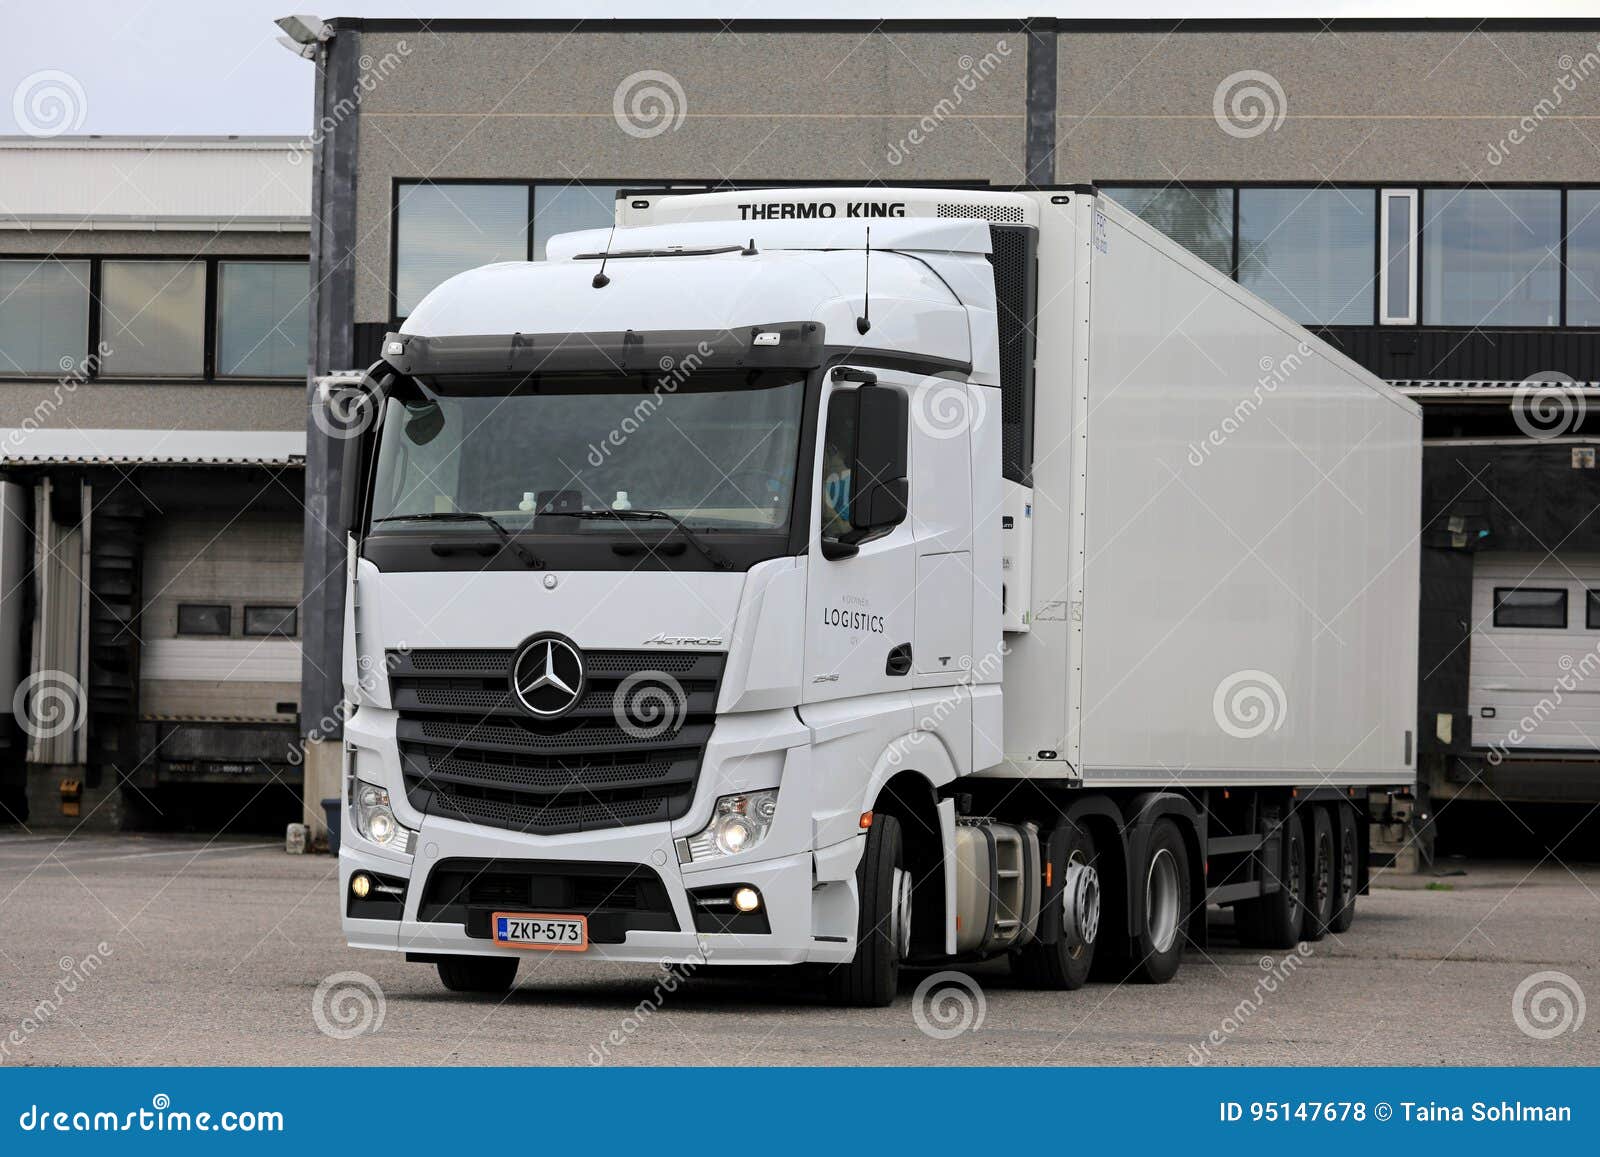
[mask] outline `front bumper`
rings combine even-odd
[[[411,813],[399,786],[399,765],[391,712],[362,709],[346,723],[346,743],[363,751],[363,775],[387,781],[399,821],[417,832],[412,856],[373,846],[357,834],[347,813],[340,853],[341,910],[345,937],[351,946],[424,955],[531,956],[647,963],[696,959],[712,964],[758,965],[848,961],[854,954],[856,900],[854,879],[817,884],[805,777],[790,765],[804,759],[805,748],[775,729],[772,720],[721,723],[708,746],[691,811],[680,821],[552,835],[534,835]],[[458,919],[422,919],[428,876],[446,862],[462,860],[644,866],[655,873],[665,890],[678,931],[628,929],[620,943],[594,943],[582,954],[499,947]],[[779,814],[766,841],[747,854],[680,866],[673,840],[702,829],[719,794],[779,787]],[[759,890],[770,929],[766,933],[697,931],[690,890],[743,884]],[[349,879],[358,870],[406,881],[401,919],[368,919],[349,916]],[[542,910],[508,903],[504,911]]]

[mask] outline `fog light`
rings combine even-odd
[[[758,909],[761,903],[760,895],[755,889],[748,886],[742,886],[733,893],[733,901],[736,908],[741,912],[752,912]]]
[[[363,873],[357,873],[351,877],[350,886],[352,892],[359,900],[368,897],[372,885],[370,877]]]

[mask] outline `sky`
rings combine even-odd
[[[17,133],[23,94],[51,88],[68,94],[77,133],[122,134],[302,134],[309,131],[312,113],[312,66],[277,44],[273,18],[297,10],[289,0],[0,0],[6,33],[0,39],[0,134]],[[1104,4],[959,0],[895,0],[876,9],[857,0],[809,0],[800,8],[790,0],[573,0],[536,4],[474,0],[456,5],[444,0],[338,0],[331,8],[299,7],[320,16],[616,18],[864,18],[880,14],[898,19],[1046,16],[1090,18],[1108,15]],[[1114,8],[1118,17],[1574,17],[1600,14],[1594,0],[1214,0],[1124,0]]]

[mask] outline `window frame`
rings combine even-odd
[[[98,359],[90,355],[97,350],[98,312],[98,264],[94,259],[73,255],[45,254],[33,255],[0,253],[0,261],[40,266],[53,262],[61,265],[82,263],[87,266],[88,280],[84,337],[81,351],[75,359],[80,368],[91,368],[98,364]],[[77,376],[78,371],[58,369],[16,372],[0,361],[0,380],[15,381],[46,381]]]
[[[303,374],[273,377],[221,375],[217,372],[220,329],[218,322],[220,264],[226,262],[299,263],[307,268],[307,285],[311,285],[309,256],[294,254],[237,254],[205,256],[188,253],[159,252],[124,254],[99,254],[26,252],[0,254],[0,260],[38,262],[48,260],[88,262],[90,292],[86,349],[80,369],[50,374],[15,374],[0,366],[0,382],[36,382],[68,378],[113,386],[137,386],[153,382],[187,384],[248,385],[276,385],[304,381]],[[181,262],[204,266],[205,285],[201,375],[108,375],[101,372],[102,273],[105,262]]]
[[[1600,630],[1600,618],[1596,616],[1600,609],[1600,589],[1585,588],[1585,630]]]
[[[221,367],[222,319],[222,281],[224,265],[273,264],[288,264],[297,259],[274,256],[231,255],[216,257],[208,286],[208,301],[212,303],[208,308],[207,322],[209,335],[207,345],[208,379],[224,382],[255,381],[287,382],[301,380],[302,374],[274,376],[225,373]],[[308,311],[307,354],[309,354],[310,325],[315,325],[315,315],[310,309],[312,285],[309,258],[305,261]]]
[[[1378,247],[1378,322],[1379,326],[1416,325],[1420,318],[1420,224],[1418,213],[1421,202],[1421,191],[1416,188],[1381,188],[1378,193],[1380,201]],[[1402,315],[1389,312],[1391,266],[1389,247],[1390,235],[1391,201],[1407,201],[1409,227],[1406,234],[1407,250],[1407,309]]]
[[[291,604],[269,603],[247,603],[242,607],[241,622],[241,632],[243,637],[252,638],[281,638],[296,639],[300,638],[298,606]],[[287,612],[291,622],[291,629],[288,633],[281,631],[263,631],[251,630],[250,617],[253,611],[272,611]]]
[[[1240,254],[1238,222],[1239,191],[1254,188],[1335,188],[1378,192],[1411,192],[1417,194],[1416,211],[1413,216],[1413,281],[1415,321],[1408,323],[1388,323],[1381,320],[1383,307],[1384,212],[1382,204],[1375,220],[1376,240],[1374,277],[1379,280],[1372,323],[1312,324],[1312,330],[1353,330],[1383,328],[1452,332],[1467,330],[1486,333],[1535,331],[1553,333],[1566,329],[1588,332],[1600,330],[1600,321],[1590,325],[1574,324],[1568,318],[1568,262],[1569,202],[1571,192],[1600,192],[1600,182],[1418,182],[1400,187],[1389,182],[1267,181],[1204,181],[1182,182],[1167,180],[1096,178],[1094,187],[1161,188],[1177,185],[1195,189],[1233,189],[1235,212],[1233,278],[1237,285]],[[1420,274],[1427,247],[1425,223],[1421,218],[1423,193],[1430,191],[1554,191],[1559,193],[1559,245],[1558,249],[1559,319],[1555,325],[1499,324],[1427,324],[1421,320],[1426,302]]]
[[[1519,630],[1556,630],[1565,631],[1570,629],[1570,593],[1566,587],[1534,587],[1520,586],[1497,586],[1492,588],[1492,625],[1497,628]],[[1502,604],[1502,594],[1534,593],[1561,595],[1562,623],[1558,626],[1550,625],[1510,624],[1501,622]]]
[[[175,636],[181,638],[232,638],[232,604],[182,602],[177,604],[175,615]],[[203,631],[185,630],[183,623],[183,612],[188,609],[199,610],[218,610],[223,611],[224,631]]]

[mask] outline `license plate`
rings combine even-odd
[[[588,944],[587,917],[581,916],[497,912],[492,914],[491,925],[493,941],[498,945],[517,948],[565,951],[585,951]]]

